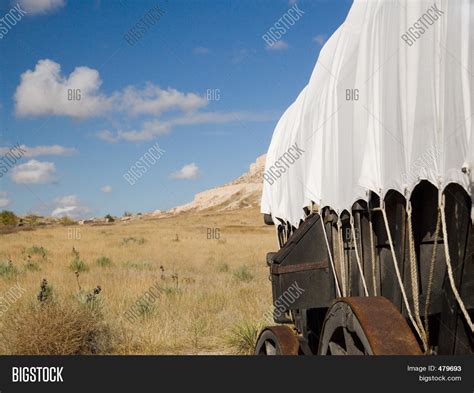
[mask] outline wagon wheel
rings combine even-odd
[[[405,319],[388,299],[381,297],[348,297],[337,299],[329,309],[326,315],[318,352],[321,355],[421,355],[420,347]]]
[[[265,328],[260,334],[255,349],[255,355],[265,355],[269,356],[274,355],[298,355],[299,343],[296,335],[289,327],[281,325],[282,326],[273,326]]]

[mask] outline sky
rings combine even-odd
[[[21,214],[34,213],[77,218],[163,210],[191,201],[196,193],[230,181],[247,171],[250,164],[268,148],[276,121],[306,85],[324,43],[345,19],[352,2],[348,0],[241,0],[237,1],[177,0],[146,1],[0,0],[0,87],[0,207]],[[279,37],[268,32],[283,16],[287,22],[279,25]]]

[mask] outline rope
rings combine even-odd
[[[352,288],[352,265],[353,267],[352,261],[351,252],[348,252],[343,255],[347,255],[347,262],[345,261],[344,260],[346,269],[347,267],[346,274],[346,279],[347,287],[346,291],[348,297],[353,295]],[[344,239],[344,234],[343,237]],[[358,287],[357,290],[358,292]]]
[[[428,349],[428,342],[426,334],[424,330],[419,311],[419,297],[418,274],[418,264],[416,254],[412,223],[412,217],[411,212],[412,212],[410,200],[408,198],[406,207],[407,215],[409,246],[411,275],[413,303],[414,312],[415,316],[415,320],[422,334],[422,341],[425,353]]]
[[[453,273],[450,256],[449,249],[448,237],[446,221],[445,212],[445,195],[443,194],[440,207],[441,213],[441,218],[443,234],[445,254],[445,260],[447,267],[448,275],[452,291],[455,296],[459,306],[472,332],[474,333],[474,325],[455,285]]]
[[[341,297],[341,292],[340,287],[335,269],[335,267],[331,251],[329,244],[327,235],[325,227],[322,216],[320,214],[320,220],[322,224],[323,232],[325,237],[325,241],[326,243],[330,261],[335,281],[336,285],[337,295],[339,297]]]
[[[377,296],[377,292],[376,273],[376,255],[374,242],[373,227],[372,220],[372,216],[369,207],[369,230],[370,234],[371,252],[372,277],[372,282],[373,286],[374,296]]]
[[[429,341],[429,307],[431,299],[431,294],[434,276],[434,270],[437,254],[437,245],[439,236],[440,226],[440,213],[438,207],[437,212],[437,220],[436,227],[434,235],[434,240],[432,256],[429,273],[428,279],[427,290],[424,313],[425,327],[426,336]]]
[[[342,232],[342,223],[340,217],[338,217],[337,225],[338,229],[338,237],[339,255],[341,267],[342,289],[343,296],[347,296],[347,281],[346,270],[344,254],[344,246]]]
[[[276,240],[278,249],[280,249],[282,245],[280,245],[280,238],[279,234],[278,225],[276,224],[275,223],[274,227],[276,234]]]
[[[398,282],[409,318],[421,340],[423,341],[423,337],[421,333],[417,324],[416,324],[411,311],[406,293],[400,273],[397,260],[390,229],[388,223],[388,221],[384,205],[382,205],[381,210],[384,220],[384,222],[387,234],[392,255],[392,259]]]
[[[353,243],[355,251],[356,258],[359,270],[361,276],[365,294],[365,296],[369,296],[366,282],[361,262],[359,255],[357,243],[357,238],[355,230],[353,214],[350,215],[350,220],[351,228],[353,236]]]

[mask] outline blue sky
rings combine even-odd
[[[13,26],[7,25],[8,31],[0,41],[0,154],[19,142],[28,151],[0,180],[0,206],[19,213],[66,214],[78,217],[167,209],[190,201],[197,192],[228,182],[246,171],[257,156],[265,153],[278,118],[306,84],[323,43],[344,20],[351,4],[351,0],[251,1],[143,1],[1,0],[0,15],[5,15],[18,4],[26,14]],[[304,14],[285,33],[276,46],[269,48],[261,36],[295,4]],[[122,176],[156,143],[166,152],[131,186]],[[137,42],[130,46],[123,36],[145,15],[157,6],[164,12]],[[81,100],[69,102],[66,92],[71,88],[81,89]],[[207,100],[207,92],[217,90],[219,100]]]

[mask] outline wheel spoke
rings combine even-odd
[[[331,354],[332,355],[347,355],[347,352],[338,344],[332,341],[328,344]]]
[[[353,334],[352,336],[351,332],[346,328],[343,329],[344,334],[345,344],[348,356],[349,355],[364,355],[364,351],[363,353],[356,345],[354,341]]]
[[[269,355],[276,355],[276,346],[271,342],[267,340],[266,342],[265,340],[265,344],[266,354]]]

